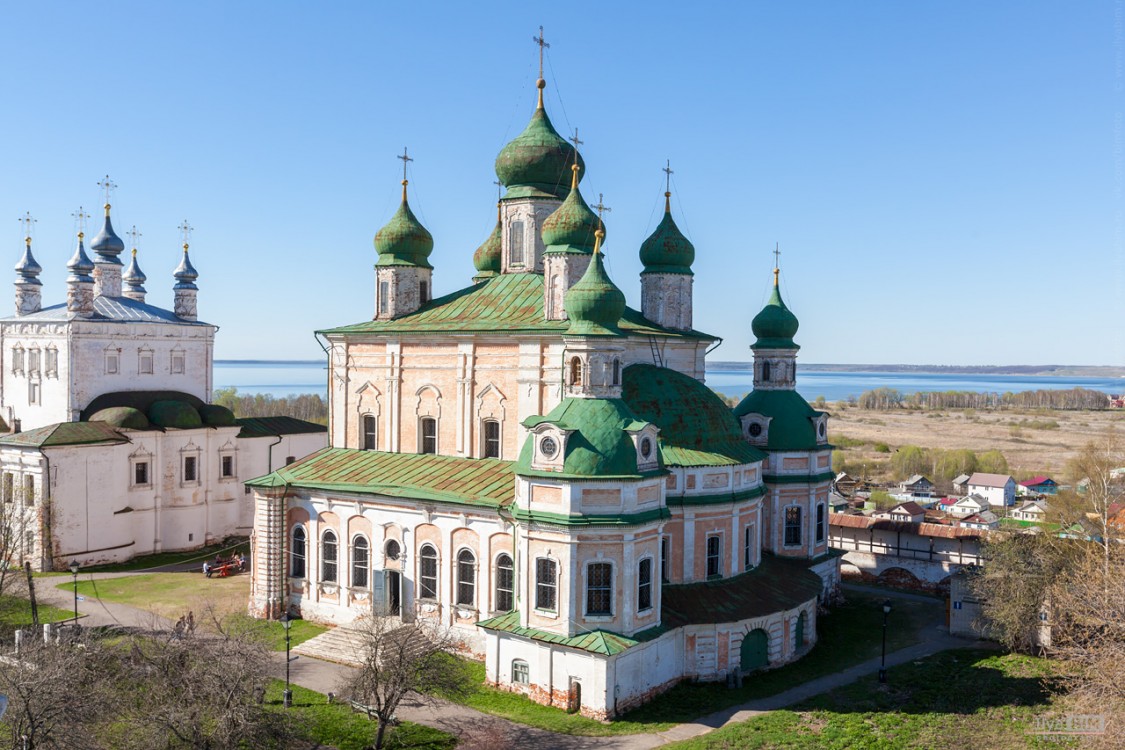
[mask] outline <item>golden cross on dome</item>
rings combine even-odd
[[[108,174],[104,178],[97,183],[99,187],[103,188],[105,192],[105,203],[104,207],[108,213],[110,206],[110,197],[111,191],[117,188],[117,184],[112,182]]]
[[[32,229],[37,220],[34,219],[29,212],[25,212],[25,215],[19,219],[20,222],[23,227],[26,244],[31,245],[31,239]]]
[[[497,180],[492,183],[497,186],[497,191],[498,201],[501,199],[503,183],[499,180]]]
[[[670,180],[671,176],[674,172],[670,167],[670,159],[666,161],[666,167],[661,169],[666,173],[666,193],[670,193]]]
[[[777,243],[773,252],[775,256],[775,268],[779,268],[779,255],[780,257],[779,243]]]
[[[543,80],[543,65],[544,49],[550,47],[550,44],[545,41],[544,34],[544,28],[541,24],[539,27],[539,34],[537,37],[533,37],[533,41],[539,46],[539,79]]]
[[[72,217],[76,220],[78,228],[78,235],[80,238],[84,236],[86,225],[86,220],[90,218],[89,214],[85,213],[83,208],[81,205],[77,211],[72,213]]]
[[[183,241],[183,247],[186,253],[188,248],[191,235],[194,229],[186,219],[176,228],[182,233]]]
[[[395,157],[403,161],[403,180],[405,185],[407,178],[407,169],[408,163],[413,161],[414,159],[408,156],[408,152],[407,147],[404,146],[404,151],[402,155]]]
[[[130,238],[131,244],[132,249],[135,250],[139,242],[139,238],[142,237],[142,233],[138,231],[134,224],[131,229],[125,234]]]

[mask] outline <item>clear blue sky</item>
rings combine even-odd
[[[696,326],[726,339],[715,359],[749,359],[750,321],[767,296],[775,241],[781,244],[783,293],[801,321],[802,362],[1125,364],[1123,264],[1125,260],[1123,3],[1109,2],[618,3],[229,3],[11,3],[5,8],[0,81],[7,103],[0,131],[0,236],[12,265],[21,251],[19,216],[31,210],[48,305],[65,299],[64,266],[73,250],[73,211],[81,203],[98,219],[102,201],[96,183],[107,171],[120,186],[112,202],[119,234],[137,224],[150,301],[169,307],[182,218],[195,225],[191,256],[200,272],[200,317],[221,326],[216,351],[219,358],[317,358],[312,330],[368,319],[373,308],[373,235],[397,208],[402,146],[410,148],[412,204],[434,236],[435,293],[450,292],[469,283],[472,253],[495,224],[493,158],[525,125],[534,108],[535,31],[543,23],[548,40],[548,110],[560,132],[579,126],[588,170],[583,189],[588,198],[606,195],[609,272],[639,308],[638,248],[660,216],[665,158],[672,160],[675,217],[696,246]]]

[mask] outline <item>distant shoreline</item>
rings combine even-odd
[[[876,373],[904,373],[946,375],[1008,375],[1054,377],[1079,377],[1106,378],[1125,377],[1125,367],[1107,366],[1045,365],[960,366],[956,365],[856,364],[802,364],[797,365],[799,370],[809,372]],[[715,371],[739,371],[752,369],[752,362],[717,361],[708,363],[707,369]]]
[[[325,366],[325,360],[276,360],[254,359],[215,359],[213,364],[220,365],[234,365],[238,366],[249,365],[298,365]]]

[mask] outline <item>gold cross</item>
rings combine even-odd
[[[112,182],[108,174],[104,178],[104,179],[98,182],[98,186],[103,188],[105,192],[105,208],[108,210],[110,202],[110,194],[112,190],[116,189],[117,185]]]
[[[86,220],[90,218],[90,215],[84,212],[83,207],[80,206],[77,211],[71,214],[76,221],[78,226],[78,235],[80,238],[84,236],[86,225]]]
[[[31,235],[33,226],[36,221],[30,214],[29,212],[25,212],[25,215],[19,219],[20,222],[24,229],[25,241],[29,246],[31,242]]]
[[[544,34],[544,29],[542,25],[539,28],[539,36],[533,37],[533,41],[539,46],[539,79],[543,79],[543,63],[544,49],[550,47],[550,44],[545,41]]]
[[[403,161],[403,179],[405,183],[407,176],[407,169],[408,163],[413,161],[414,159],[408,156],[407,148],[404,145],[404,150],[403,155],[395,157]]]
[[[176,228],[181,231],[183,238],[183,247],[185,251],[188,249],[191,234],[194,230],[194,228],[190,226],[186,219]]]

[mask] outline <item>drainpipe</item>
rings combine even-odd
[[[281,443],[284,438],[280,435],[273,435],[278,439],[268,446],[267,462],[267,474],[274,471],[272,464],[272,448]]]
[[[54,570],[54,563],[52,529],[51,517],[53,512],[53,504],[51,500],[51,489],[50,460],[46,452],[41,450],[44,461],[43,501],[42,501],[40,530],[41,542],[41,558],[44,570]]]

